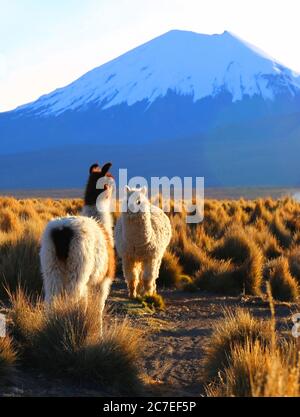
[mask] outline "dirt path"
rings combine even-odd
[[[124,309],[120,311],[120,307],[126,306],[126,311],[134,325],[144,330],[147,341],[147,346],[143,353],[143,365],[145,374],[161,388],[161,394],[180,396],[194,396],[204,394],[203,379],[203,369],[205,357],[205,350],[210,342],[210,337],[214,325],[223,315],[224,307],[246,307],[256,316],[265,318],[269,316],[269,304],[254,297],[247,298],[237,297],[226,297],[197,293],[185,293],[177,291],[167,290],[160,291],[166,302],[166,308],[165,312],[147,313],[139,306],[138,314],[127,299],[126,289],[123,280],[116,280],[113,286],[108,307],[112,315],[124,317]],[[86,387],[79,387],[69,382],[65,381],[50,379],[39,373],[21,370],[13,386],[0,390],[0,396],[105,396],[106,393]],[[281,331],[289,332],[292,326],[290,319],[291,312],[299,312],[296,306],[282,305],[276,306],[277,324]]]
[[[166,311],[140,317],[133,317],[133,321],[139,326],[145,329],[148,336],[149,347],[144,353],[144,366],[146,374],[172,391],[174,395],[197,395],[204,394],[203,379],[203,369],[205,357],[205,350],[210,341],[210,337],[214,324],[223,317],[224,308],[232,308],[243,307],[249,309],[255,316],[265,318],[270,316],[269,304],[256,297],[228,297],[197,293],[186,293],[168,290],[160,291],[167,304]],[[276,306],[277,327],[282,331],[290,331],[292,324],[290,320],[291,312],[297,312],[297,307],[282,304]],[[126,300],[126,292],[121,280],[113,288],[112,295],[118,303],[120,299]]]

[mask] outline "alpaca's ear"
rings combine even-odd
[[[125,187],[125,192],[130,192],[131,190],[129,186],[127,184]]]
[[[140,191],[141,191],[142,194],[146,195],[147,193],[147,187],[145,186],[143,186]]]
[[[101,172],[103,176],[105,176],[107,172],[108,172],[112,165],[110,162],[108,163],[107,163],[102,167]]]
[[[95,163],[91,165],[89,169],[89,173],[91,174],[93,172],[101,172],[101,167],[97,164],[99,163]]]

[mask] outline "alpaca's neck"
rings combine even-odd
[[[101,222],[112,239],[113,233],[113,219],[112,215],[110,211],[101,211],[103,212],[98,212],[98,214],[97,218],[99,222]]]
[[[100,203],[97,209],[96,205],[91,205],[93,206],[86,205],[84,206],[82,211],[82,215],[95,218],[97,221],[103,225],[105,229],[108,234],[112,246],[114,246],[113,233],[113,219],[112,214],[110,208],[110,204],[105,203],[104,205]]]
[[[109,200],[106,200],[98,202],[96,210],[97,210],[98,214],[97,218],[99,222],[103,225],[109,236],[112,246],[114,246],[113,231],[113,219],[111,211],[111,201]]]
[[[151,216],[150,212],[146,212],[144,213],[140,213],[136,215],[132,216],[125,215],[122,219],[123,221],[123,239],[134,244],[136,246],[141,246],[146,245],[150,241],[152,237],[152,233]]]

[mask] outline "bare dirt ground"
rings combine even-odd
[[[226,297],[197,293],[192,294],[173,291],[162,291],[163,295],[166,301],[167,307],[165,312],[156,313],[152,316],[144,319],[144,325],[150,328],[148,339],[150,348],[144,354],[144,364],[146,372],[150,377],[163,385],[165,389],[174,395],[195,396],[205,394],[204,387],[206,381],[203,380],[205,356],[205,350],[209,343],[213,327],[223,316],[224,308],[234,308],[241,307],[249,309],[255,316],[265,318],[270,316],[269,304],[254,297],[247,298],[237,297]],[[277,325],[281,332],[290,332],[292,325],[290,317],[293,312],[299,311],[295,305],[291,306],[282,304],[276,306]]]
[[[145,337],[147,341],[145,350],[141,345],[144,372],[156,388],[154,394],[180,396],[192,396],[205,395],[203,376],[203,369],[205,358],[205,350],[210,342],[210,337],[214,324],[222,318],[224,307],[236,308],[241,307],[249,309],[255,316],[265,318],[269,317],[270,313],[268,302],[263,301],[257,297],[226,297],[200,293],[188,293],[172,290],[164,290],[160,291],[164,298],[167,306],[164,312],[149,313],[138,305],[128,301],[124,281],[119,279],[115,281],[111,294],[108,309],[111,315],[123,316],[128,315],[134,326],[145,330]],[[69,381],[51,379],[30,370],[20,371],[13,384],[5,388],[0,389],[0,396],[104,396],[109,393],[91,387],[75,385]],[[280,331],[288,334],[292,327],[291,314],[300,311],[296,304],[290,305],[282,303],[276,305],[277,326]],[[154,393],[149,388],[149,395]]]

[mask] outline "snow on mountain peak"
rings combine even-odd
[[[300,90],[300,78],[290,70],[226,30],[223,34],[207,35],[186,31],[172,30],[128,52],[113,60],[90,71],[66,87],[58,89],[53,92],[42,97],[32,104],[17,108],[20,110],[24,108],[44,115],[53,114],[57,115],[67,110],[83,109],[91,103],[105,109],[123,103],[130,105],[145,100],[150,104],[160,97],[164,97],[170,90],[180,95],[192,95],[194,102],[208,96],[214,96],[224,90],[232,94],[232,100],[237,101],[242,99],[245,94],[251,96],[258,95],[266,99],[271,99],[283,89],[293,95]]]

